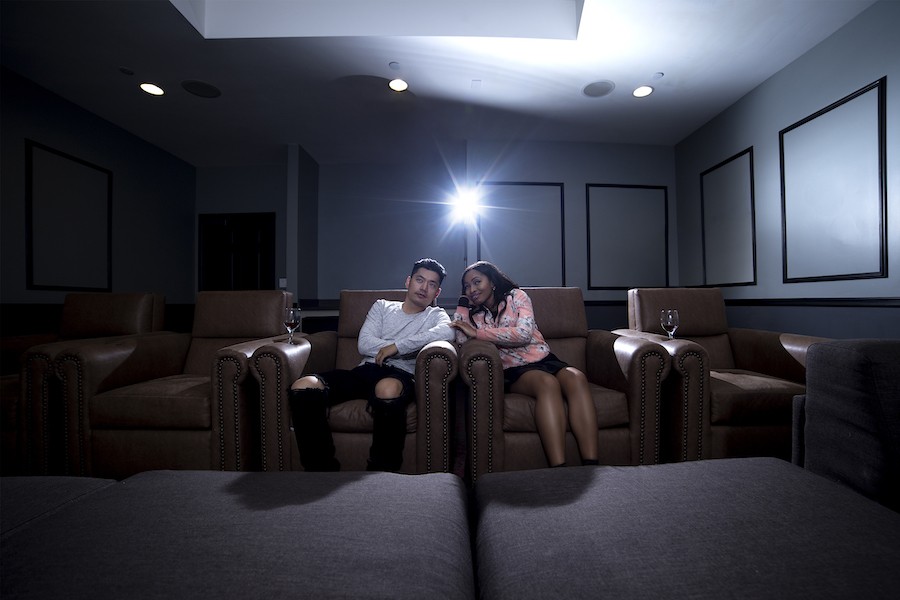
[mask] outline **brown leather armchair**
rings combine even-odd
[[[292,383],[302,375],[355,367],[362,359],[357,349],[358,335],[370,308],[377,299],[403,300],[406,290],[343,290],[340,297],[338,331],[324,331],[295,339],[294,345],[277,343],[259,347],[252,356],[251,367],[259,383],[260,395],[262,471],[302,470],[292,425],[287,393]],[[407,407],[407,437],[403,454],[402,473],[450,472],[453,465],[451,438],[453,427],[450,417],[450,383],[457,374],[457,353],[452,343],[439,341],[427,345],[418,353],[416,367],[416,400]],[[365,470],[372,439],[373,421],[366,409],[366,399],[355,399],[335,405],[330,409],[329,420],[338,459],[344,470]]]
[[[669,372],[670,360],[668,353],[656,343],[638,338],[622,337],[607,331],[588,329],[581,288],[548,288],[523,288],[532,300],[536,322],[552,351],[561,359],[584,372],[589,381],[598,417],[599,460],[601,464],[618,465],[654,464],[658,462],[660,389],[662,382]],[[474,338],[462,344],[459,351],[459,374],[469,389],[466,420],[469,439],[469,469],[473,481],[482,473],[548,467],[533,416],[535,399],[521,394],[504,393],[502,367],[496,345]],[[567,433],[566,458],[568,464],[581,464],[576,443],[571,433]]]
[[[191,334],[163,332],[80,345],[63,352],[56,360],[66,406],[66,450],[68,474],[120,478],[149,469],[209,469],[250,470],[258,467],[258,394],[255,380],[248,376],[248,362],[257,346],[272,342],[283,330],[284,307],[291,305],[291,293],[280,291],[224,291],[198,293]]]
[[[825,338],[752,329],[732,328],[727,325],[724,300],[719,288],[636,288],[628,291],[629,329],[615,330],[619,334],[652,339],[665,347],[672,357],[672,374],[665,385],[664,403],[663,460],[677,461],[732,457],[769,456],[791,459],[792,397],[805,392],[805,362],[807,347]],[[660,324],[660,310],[672,308],[679,310],[680,323],[674,340],[668,340]]]
[[[63,437],[64,407],[54,366],[55,358],[63,351],[87,339],[92,341],[161,330],[163,326],[165,301],[161,294],[141,293],[73,293],[66,296],[62,310],[58,335],[20,336],[13,340],[4,340],[4,346],[22,347],[20,371],[18,375],[4,377],[3,386],[4,417],[13,420],[4,422],[4,472],[8,473],[7,454],[12,446],[17,464],[13,469],[21,473],[40,474],[63,472]]]

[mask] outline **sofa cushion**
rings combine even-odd
[[[356,399],[339,403],[329,408],[328,419],[330,427],[333,432],[352,433],[372,433],[374,421],[371,414],[367,409],[367,401],[363,399]],[[417,417],[417,407],[415,402],[410,402],[407,407],[407,432],[412,433],[416,431]]]
[[[189,375],[174,375],[114,389],[94,396],[90,404],[90,427],[97,429],[108,427],[120,429],[136,428],[145,429],[209,429],[211,425],[211,408],[210,401],[211,385],[209,376]]]
[[[84,499],[99,490],[116,483],[116,480],[81,477],[44,476],[29,476],[25,477],[5,477],[0,480],[0,536],[5,537],[16,529],[25,527],[71,504]],[[8,574],[4,567],[4,577]]]
[[[0,580],[0,594],[4,597],[91,599],[122,598],[333,598],[341,597],[470,599],[475,597],[467,513],[467,494],[463,480],[450,474],[402,475],[387,473],[249,473],[202,471],[158,471],[142,473],[93,494],[88,500],[61,509],[2,541],[3,576]]]
[[[900,553],[900,515],[845,488],[776,458],[711,460],[638,467],[577,467],[483,474],[476,482],[473,499],[477,583],[481,598],[518,600],[524,598],[617,598],[718,599],[727,597],[762,598],[889,598],[900,588],[897,558]]]
[[[712,388],[710,419],[713,424],[776,425],[790,423],[792,416],[792,400],[794,396],[804,393],[804,386],[778,378],[743,370],[733,369],[710,371],[710,384]]]

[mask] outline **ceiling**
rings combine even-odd
[[[321,164],[389,161],[464,140],[542,140],[674,145],[873,4],[871,0],[485,0],[251,0],[1,0],[1,64],[197,167],[281,163],[288,144],[299,144]],[[181,87],[185,80],[207,82],[222,92],[217,98],[197,97]],[[581,90],[596,81],[613,81],[613,92],[601,97],[587,97]],[[151,81],[165,88],[166,95],[154,98],[137,89],[142,81]],[[398,75],[409,81],[409,92],[390,92],[386,83]],[[651,97],[633,98],[632,90],[643,83],[656,88]]]

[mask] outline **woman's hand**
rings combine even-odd
[[[450,323],[451,327],[460,331],[469,338],[474,338],[477,334],[477,329],[470,324],[460,320],[455,320]]]

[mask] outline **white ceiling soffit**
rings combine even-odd
[[[577,38],[584,0],[280,0],[169,0],[203,37],[207,39],[374,36],[441,36],[498,37],[573,40]]]

